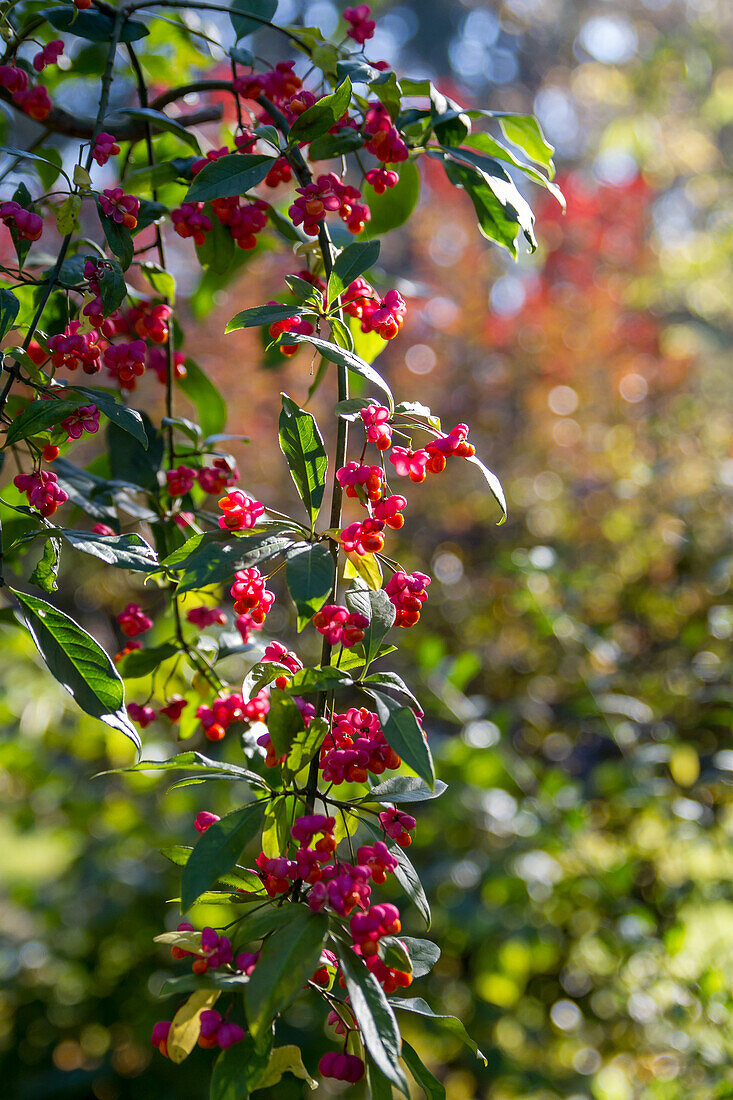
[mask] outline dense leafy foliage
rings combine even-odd
[[[398,289],[376,290],[381,235],[404,224],[418,201],[421,165],[434,166],[472,201],[482,235],[516,255],[518,239],[535,249],[534,216],[507,165],[554,194],[552,152],[532,117],[463,109],[425,80],[402,78],[360,50],[375,32],[367,6],[346,10],[346,42],[329,44],[316,29],[273,24],[274,6],[246,0],[232,9],[226,67],[214,66],[192,14],[213,7],[205,2],[120,6],[79,0],[38,13],[21,5],[7,14],[0,83],[5,101],[52,132],[73,138],[73,165],[38,142],[4,149],[30,175],[0,207],[16,253],[3,269],[3,326],[17,341],[6,349],[0,405],[5,431],[3,455],[19,465],[3,497],[3,559],[14,572],[34,544],[42,556],[6,593],[46,666],[83,711],[131,739],[139,758],[122,771],[177,773],[175,788],[226,781],[231,806],[223,816],[201,807],[195,817],[196,845],[168,845],[163,852],[181,871],[179,905],[185,921],[154,939],[191,967],[161,986],[174,1007],[152,1030],[152,1045],[177,1065],[197,1047],[217,1051],[209,1088],[212,1100],[232,1100],[277,1083],[285,1072],[311,1081],[307,1047],[282,1046],[280,1018],[304,991],[317,998],[341,1047],[320,1057],[320,1075],[355,1085],[365,1076],[371,1095],[409,1094],[408,1072],[430,1096],[443,1091],[413,1048],[402,1062],[401,1014],[434,1019],[487,1061],[456,1017],[400,992],[431,971],[441,952],[429,939],[404,936],[397,905],[372,897],[391,875],[428,925],[429,899],[407,854],[417,820],[400,806],[428,801],[441,794],[417,696],[388,664],[397,631],[417,625],[431,578],[385,554],[385,537],[403,526],[407,502],[397,484],[419,484],[463,465],[482,476],[506,518],[504,495],[497,477],[478,459],[465,422],[448,429],[424,403],[399,400],[373,363],[378,348],[399,336],[408,308]],[[299,261],[276,300],[238,312],[226,330],[260,328],[271,356],[321,358],[303,403],[281,393],[277,439],[300,503],[292,516],[240,489],[237,462],[222,445],[248,426],[194,359],[185,357],[185,305],[166,257],[174,234],[187,241],[206,278],[226,286],[247,254],[274,245]],[[139,595],[114,615],[121,648],[113,657],[65,610],[24,590],[29,584],[63,601],[68,553],[101,561],[102,584],[140,583]],[[158,7],[190,51],[190,78],[153,95]],[[237,759],[211,759],[194,748],[165,759],[147,755],[147,728],[162,721],[194,745],[238,741]],[[53,95],[61,102],[77,73],[98,79],[96,118],[81,120],[53,102],[43,77],[54,70]],[[275,602],[289,601],[306,660],[272,636]],[[287,53],[267,70],[241,40],[267,27]],[[337,423],[331,446],[306,402],[329,387]],[[162,417],[140,380],[155,373],[165,392]],[[215,122],[218,145],[204,153],[194,127]],[[107,387],[73,385],[68,375],[102,373]],[[138,105],[119,105],[129,65]],[[201,110],[166,114],[195,94],[205,103]],[[474,151],[467,143],[476,122],[490,126]],[[178,389],[197,410],[194,419],[180,416]],[[223,584],[233,599],[234,632],[221,601]],[[339,171],[319,172],[321,160],[336,160]],[[306,55],[299,71],[287,50]],[[352,179],[369,187],[370,206]],[[219,93],[234,110],[226,119]]]

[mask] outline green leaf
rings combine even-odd
[[[61,5],[43,10],[38,14],[57,30],[67,32],[92,42],[109,43],[112,37],[114,26],[114,19],[106,13],[94,11],[80,11],[71,6]],[[149,31],[143,23],[130,19],[123,23],[119,37],[120,42],[134,42],[148,35]]]
[[[334,126],[348,109],[351,98],[352,91],[350,79],[346,77],[333,93],[324,97],[297,117],[290,130],[289,139],[290,144],[310,141],[324,134]]]
[[[181,912],[187,911],[201,894],[215,883],[220,875],[232,869],[237,863],[244,847],[257,833],[263,820],[264,803],[255,802],[227,815],[207,829],[201,836],[184,868],[181,886]]]
[[[170,214],[169,208],[159,202],[141,198],[140,205],[137,216],[137,223],[135,228],[131,231],[134,237],[144,229],[156,222],[161,220],[165,216]]]
[[[233,0],[230,16],[232,25],[238,40],[255,31],[263,25],[263,21],[270,21],[276,13],[277,7],[277,0]],[[257,16],[258,18],[247,18],[247,16]]]
[[[33,538],[42,537],[48,539],[62,538],[79,551],[98,558],[106,563],[117,567],[144,572],[152,572],[158,568],[157,558],[154,551],[144,539],[136,533],[121,535],[102,536],[89,531],[50,527],[39,532],[33,532]]]
[[[406,949],[412,966],[413,977],[417,979],[428,974],[432,969],[441,956],[440,948],[430,940],[412,937],[403,936],[398,938]]]
[[[447,788],[447,784],[440,780],[435,780],[435,788],[431,789],[420,779],[415,777],[398,775],[390,778],[372,788],[368,795],[363,795],[360,801],[388,804],[394,803],[401,804],[431,800],[440,796]]]
[[[40,654],[52,674],[75,700],[82,710],[123,733],[140,749],[140,739],[127,714],[124,704],[124,686],[114,664],[92,636],[67,615],[41,599],[10,589],[22,606],[27,627]]]
[[[414,865],[401,847],[396,844],[389,844],[391,854],[397,859],[398,865],[394,873],[396,879],[408,898],[413,902],[423,918],[428,929],[431,925],[431,909],[425,892]]]
[[[313,415],[303,410],[286,395],[282,394],[282,407],[279,419],[279,443],[299,495],[304,504],[312,525],[315,523],[323,498],[328,460],[322,436]]]
[[[178,121],[169,117],[162,112],[151,108],[135,107],[131,108],[122,108],[115,112],[116,115],[127,115],[150,124],[151,129],[155,132],[163,131],[174,134],[193,149],[196,153],[200,154],[200,147],[195,135],[188,130]],[[114,119],[109,119],[110,124],[114,127]]]
[[[48,593],[58,590],[57,578],[60,561],[60,540],[53,538],[47,541],[44,547],[42,556],[29,576],[29,581]]]
[[[335,261],[328,283],[327,295],[329,303],[333,302],[354,280],[374,265],[379,257],[380,245],[378,240],[368,242],[356,242],[345,247]]]
[[[359,1025],[362,1039],[370,1055],[380,1072],[405,1095],[409,1096],[408,1085],[399,1064],[401,1052],[401,1036],[394,1014],[379,984],[359,957],[355,955],[352,949],[339,941],[335,941],[353,1012]]]
[[[251,1035],[247,1034],[242,1041],[233,1045],[219,1054],[214,1065],[210,1083],[209,1100],[246,1100],[267,1067],[270,1059],[270,1050],[273,1040],[271,1034],[263,1038],[263,1044],[258,1047]]]
[[[534,216],[529,206],[506,171],[499,162],[464,149],[450,148],[446,150],[453,159],[445,161],[445,170],[450,181],[469,195],[477,215],[480,232],[487,238],[506,247],[516,259],[516,238],[521,228],[529,247],[529,251],[534,251],[537,247],[534,232]]]
[[[154,672],[162,663],[178,654],[181,650],[176,643],[165,643],[160,645],[131,652],[125,655],[119,662],[117,668],[124,679],[144,677]]]
[[[268,326],[278,321],[287,319],[302,312],[294,305],[283,305],[279,303],[270,303],[242,311],[234,316],[225,328],[225,334],[239,329],[262,326]]]
[[[465,1045],[469,1047],[478,1058],[488,1065],[488,1060],[469,1035],[461,1021],[454,1016],[437,1014],[433,1011],[423,998],[393,998],[388,1003],[395,1009],[409,1012],[433,1019],[458,1037]]]
[[[299,709],[293,699],[280,690],[274,689],[270,695],[270,708],[267,715],[267,726],[274,749],[279,757],[288,753],[297,734],[304,729],[303,718]]]
[[[225,428],[227,417],[227,404],[217,388],[201,368],[192,359],[186,359],[186,376],[177,383],[180,389],[196,407],[201,428],[205,436],[213,435],[221,432]]]
[[[243,195],[265,179],[273,164],[273,157],[269,155],[233,153],[222,157],[205,165],[194,179],[183,201],[187,203],[204,202],[219,198]]]
[[[502,512],[502,517],[498,524],[504,523],[507,517],[507,507],[504,492],[498,477],[480,461],[476,455],[468,456],[467,460],[480,469],[488,485],[490,492],[500,507]]]
[[[250,980],[245,975],[233,975],[214,971],[210,971],[205,975],[200,977],[192,973],[184,974],[176,978],[164,980],[161,990],[161,996],[179,995],[183,993],[207,990],[213,990],[241,994],[243,986]],[[207,904],[231,904],[232,894],[217,894],[208,892],[200,898],[202,905],[205,898]]]
[[[366,1074],[370,1100],[393,1100],[393,1090],[391,1084],[372,1061],[368,1059],[366,1066]]]
[[[185,571],[179,581],[178,592],[182,593],[229,580],[234,572],[240,569],[260,566],[278,556],[292,544],[292,539],[285,537],[265,534],[239,537],[228,543],[202,543],[201,547],[193,552],[178,568],[184,567]]]
[[[260,910],[246,917],[238,926],[237,938],[236,942],[238,947],[255,942],[277,929],[285,927],[302,911],[299,906],[289,903],[278,907],[274,905]]]
[[[383,689],[387,694],[392,693],[402,697],[407,700],[408,704],[418,709],[422,709],[417,699],[401,678],[396,673],[390,671],[368,675],[363,682],[366,685],[372,685],[378,690]]]
[[[364,138],[360,132],[351,127],[344,127],[334,134],[326,133],[312,141],[309,146],[308,155],[310,161],[314,162],[342,156],[360,149],[364,144]]]
[[[122,403],[112,394],[100,389],[89,389],[78,386],[67,386],[66,390],[84,399],[78,404],[85,404],[94,403],[106,417],[122,430],[126,432],[139,442],[144,448],[148,448],[148,439],[143,418],[140,412]]]
[[[403,225],[408,219],[417,205],[420,193],[420,173],[414,161],[405,161],[399,168],[399,183],[393,188],[387,189],[384,194],[377,194],[371,184],[364,184],[362,189],[364,201],[368,204],[372,217],[360,235],[363,240],[381,237],[386,233]]]
[[[335,344],[317,337],[289,331],[281,340],[289,344],[307,342],[313,345],[321,354],[324,358],[338,365],[344,366],[349,370],[363,377],[384,392],[387,396],[390,409],[394,407],[393,395],[390,388],[376,370],[354,353],[342,348]]]
[[[431,752],[424,733],[418,723],[414,713],[409,707],[400,705],[390,697],[372,689],[369,693],[374,697],[384,736],[388,743],[399,755],[405,764],[411,767],[433,790],[435,783],[435,775]]]
[[[107,243],[112,252],[119,260],[123,270],[127,270],[132,262],[134,251],[134,246],[130,230],[105,214],[97,199],[97,208],[99,220]]]
[[[108,524],[117,522],[117,513],[112,504],[112,495],[106,480],[78,467],[62,458],[58,458],[53,464],[58,477],[58,483],[67,493],[72,503],[96,520],[101,520]]]
[[[16,296],[9,290],[2,288],[0,291],[0,339],[3,339],[7,333],[13,326],[20,308],[20,304]]]
[[[275,858],[282,854],[287,848],[290,838],[290,829],[292,817],[288,797],[280,797],[270,802],[267,807],[261,838],[262,849],[267,858]]]
[[[243,698],[248,701],[264,687],[273,682],[277,677],[288,673],[287,667],[279,663],[263,661],[259,661],[249,670],[244,679],[242,687]]]
[[[264,944],[259,958],[245,991],[245,1000],[249,1025],[255,1039],[268,1031],[274,1018],[292,1001],[317,968],[327,927],[326,914],[312,912],[305,907],[299,907],[297,914],[284,930],[278,930]]]
[[[396,610],[385,591],[362,588],[354,588],[346,592],[346,602],[350,610],[364,615],[369,621],[363,641],[367,667],[375,657],[386,634],[393,625],[396,617]]]
[[[323,718],[313,717],[306,729],[305,727],[295,735],[286,759],[282,767],[283,775],[286,782],[295,777],[301,769],[309,763],[320,747],[329,729],[327,721]]]
[[[349,687],[353,682],[348,672],[333,666],[327,666],[323,668],[306,668],[295,673],[290,679],[289,692],[298,695],[317,693],[321,691],[329,691],[341,687]]]
[[[413,902],[423,918],[428,929],[431,925],[431,912],[428,900],[415,868],[401,847],[392,841],[386,840],[390,851],[399,864],[394,873],[396,879],[409,899]],[[385,840],[382,830],[374,826],[368,820],[363,823],[376,839]]]
[[[339,662],[339,669],[343,671],[349,671],[363,666],[365,662],[364,659],[363,647],[360,645],[342,653]],[[381,646],[376,659],[387,655],[396,651],[397,647],[392,645]]]
[[[507,139],[519,147],[528,157],[548,170],[550,178],[554,178],[555,168],[553,160],[554,148],[546,139],[539,124],[535,118],[528,115],[501,114],[493,117],[498,117],[501,128]]]
[[[284,1073],[289,1073],[306,1082],[311,1089],[315,1089],[319,1086],[317,1081],[311,1078],[304,1065],[299,1047],[292,1045],[287,1045],[273,1049],[268,1065],[265,1070],[257,1080],[254,1087],[258,1090],[270,1087],[279,1083]]]
[[[227,274],[234,265],[235,253],[239,251],[231,235],[229,228],[219,221],[208,205],[203,212],[210,218],[212,229],[206,233],[202,244],[196,244],[195,249],[198,262],[206,271],[216,276],[222,276]]]
[[[380,70],[369,64],[363,56],[356,54],[337,62],[337,72],[339,77],[349,76],[353,84],[358,83],[370,83],[378,79],[383,75]]]
[[[407,1042],[403,1041],[402,1055],[403,1059],[415,1081],[423,1090],[428,1100],[446,1100],[446,1090],[444,1086],[423,1063],[414,1048]]]
[[[373,90],[381,102],[387,109],[393,124],[396,120],[400,112],[402,97],[402,90],[397,80],[396,75],[393,71],[385,74],[382,78],[373,83]]]
[[[311,620],[313,616],[327,601],[333,589],[334,573],[334,560],[328,547],[324,543],[296,544],[286,555],[286,583],[298,613],[298,630],[302,629]]]
[[[390,935],[382,937],[379,941],[379,954],[381,958],[389,968],[404,973],[413,974],[412,961],[405,945],[402,940]]]
[[[163,268],[158,264],[151,261],[145,261],[140,264],[140,270],[155,291],[168,300],[172,302],[175,297],[176,284],[174,276]]]
[[[133,772],[158,771],[179,771],[183,770],[198,773],[226,773],[260,787],[269,790],[269,786],[263,778],[255,773],[236,765],[210,759],[197,751],[188,751],[163,761],[142,760],[133,765],[119,769],[114,769],[110,774]]]
[[[464,140],[464,143],[484,154],[497,159],[505,161],[517,168],[527,177],[550,192],[556,199],[564,210],[566,205],[564,197],[559,188],[541,172],[518,158],[507,145],[485,132],[468,135]]]
[[[110,420],[106,433],[110,465],[113,478],[150,490],[157,491],[158,486],[157,475],[162,463],[164,447],[162,435],[156,430],[148,416],[144,412],[141,416],[147,440],[147,447],[134,438],[115,421]]]
[[[28,404],[22,412],[14,418],[7,432],[4,446],[10,446],[39,433],[59,423],[78,409],[81,403],[76,400],[37,400]]]
[[[106,259],[99,281],[100,294],[105,316],[114,312],[123,302],[127,293],[127,288],[121,266],[115,259]]]

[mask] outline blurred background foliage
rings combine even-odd
[[[411,304],[404,331],[380,360],[398,395],[430,403],[447,425],[468,420],[482,456],[503,478],[511,514],[504,527],[469,469],[412,492],[404,542],[404,564],[435,576],[421,624],[403,635],[399,658],[419,692],[447,795],[421,808],[413,854],[431,897],[442,960],[417,992],[461,1017],[491,1059],[487,1071],[438,1030],[405,1031],[455,1100],[672,1100],[733,1096],[733,820],[731,518],[733,392],[730,379],[733,98],[733,12],[726,0],[508,0],[504,3],[415,0],[382,8],[373,53],[437,83],[462,102],[537,112],[557,152],[569,213],[540,202],[538,253],[513,264],[476,239],[470,209],[428,174],[412,226],[387,238],[380,262]],[[0,704],[3,817],[0,830],[3,1085],[6,1096],[110,1100],[205,1096],[210,1058],[197,1050],[182,1075],[149,1048],[149,1030],[162,1011],[155,995],[172,964],[151,938],[175,919],[175,874],[155,851],[172,840],[190,844],[195,811],[227,809],[231,791],[190,787],[170,793],[156,776],[89,778],[130,758],[122,739],[80,717],[41,668],[27,641],[4,618]],[[311,381],[308,353],[261,368],[261,350],[248,335],[220,338],[233,311],[262,300],[262,284],[276,292],[289,263],[259,250],[239,276],[211,277],[194,287],[186,244],[171,241],[194,318],[187,346],[228,397],[231,427],[254,440],[239,456],[246,484],[271,501],[288,493],[284,470],[270,449],[279,388],[302,400]],[[109,616],[131,592],[118,575],[76,573],[75,606],[99,638],[113,646]],[[338,12],[328,0],[281,0],[279,18],[332,29]],[[291,1041],[304,1041],[308,1067],[316,1063],[318,1023],[297,1003],[286,1020]],[[147,758],[169,754],[175,731],[155,725],[144,732]],[[300,1096],[300,1084],[286,1079],[270,1096]],[[148,380],[142,397],[153,408],[161,397]],[[405,907],[406,931],[419,934],[418,917]]]

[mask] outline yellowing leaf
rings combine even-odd
[[[221,992],[217,990],[195,990],[173,1018],[167,1041],[167,1049],[170,1060],[176,1064],[180,1064],[192,1051],[198,1040],[200,1032],[200,1017],[202,1012],[213,1007]]]
[[[74,166],[73,175],[73,180],[75,185],[83,192],[88,192],[91,188],[91,179],[89,174],[83,166],[78,164]]]
[[[348,553],[344,571],[344,579],[349,580],[359,576],[372,590],[379,591],[382,586],[382,572],[379,562],[374,554],[359,555],[355,553]]]
[[[311,1090],[318,1088],[318,1083],[310,1076],[303,1063],[301,1053],[298,1047],[294,1045],[288,1045],[273,1049],[269,1063],[262,1075],[254,1086],[254,1090],[264,1089],[279,1083],[284,1073],[288,1072],[307,1082]]]
[[[78,217],[82,204],[82,199],[80,194],[70,194],[64,202],[59,208],[56,219],[58,232],[63,235],[70,233],[78,228]]]
[[[154,938],[154,942],[172,946],[176,946],[188,951],[200,952],[201,948],[201,932],[191,931],[174,931],[159,935]]]

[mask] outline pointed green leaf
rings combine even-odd
[[[294,999],[317,968],[327,927],[327,919],[324,914],[311,912],[307,907],[301,905],[296,915],[286,928],[276,931],[265,943],[245,991],[245,1000],[250,1028],[255,1038],[266,1034],[276,1016]]]
[[[113,662],[92,636],[66,614],[41,599],[10,589],[21,604],[27,626],[39,652],[52,674],[75,700],[82,710],[123,733],[140,749],[140,739],[127,714],[124,704],[124,686]]]
[[[400,705],[390,697],[372,689],[370,693],[374,699],[385,739],[407,765],[433,789],[435,784],[435,775],[431,752],[424,732],[419,725],[414,713],[409,707]]]
[[[114,113],[121,115],[128,115],[136,119],[149,123],[154,133],[164,131],[175,135],[191,147],[196,153],[200,154],[200,147],[195,135],[188,130],[177,120],[169,117],[162,112],[151,108],[135,107],[131,108],[122,108]],[[110,117],[109,122],[113,127],[114,121]]]
[[[471,1038],[462,1022],[453,1016],[438,1014],[434,1012],[423,998],[393,998],[389,1002],[392,1007],[398,1010],[411,1012],[434,1020],[457,1036],[484,1064],[488,1066],[488,1059]]]
[[[8,331],[13,327],[20,308],[20,304],[16,296],[10,291],[4,288],[0,288],[0,340],[4,338]]]
[[[420,173],[415,161],[407,161],[399,165],[399,181],[395,187],[387,190],[382,194],[378,194],[369,183],[363,186],[363,196],[371,211],[371,218],[360,235],[361,239],[379,238],[386,233],[403,225],[414,211],[420,197]]]
[[[233,1045],[219,1054],[214,1065],[210,1083],[209,1100],[246,1100],[267,1067],[270,1060],[270,1052],[273,1040],[272,1035],[263,1036],[262,1044],[257,1046],[252,1036],[247,1034],[242,1041]]]
[[[176,384],[196,407],[201,428],[205,436],[215,435],[225,428],[227,417],[227,404],[218,389],[201,368],[192,359],[186,359],[186,376]]]
[[[60,541],[55,538],[49,538],[45,544],[41,558],[30,575],[29,581],[48,593],[58,590],[57,578],[60,561]]]
[[[346,77],[333,93],[324,97],[297,117],[290,130],[289,143],[310,141],[324,134],[334,126],[348,109],[351,98],[352,91],[350,79]]]
[[[444,1086],[423,1063],[415,1050],[407,1042],[403,1041],[402,1057],[414,1079],[420,1086],[429,1100],[446,1100],[446,1090]]]
[[[374,659],[386,634],[395,622],[396,610],[387,593],[382,590],[376,591],[364,588],[356,588],[348,591],[346,595],[346,603],[350,610],[362,614],[368,619],[368,623],[363,642],[367,665]]]
[[[348,245],[338,256],[334,264],[328,283],[327,297],[330,304],[357,278],[374,265],[378,259],[380,248],[379,240],[369,242],[358,242]]]
[[[277,9],[277,0],[233,0],[230,16],[231,22],[238,40],[259,29],[273,18]],[[251,62],[240,62],[249,64]]]
[[[312,344],[324,358],[338,365],[344,366],[349,370],[363,377],[387,395],[390,410],[395,406],[391,390],[389,386],[373,367],[354,353],[328,341],[313,336],[300,333],[289,332],[280,339],[290,344],[306,342]]]
[[[507,114],[497,116],[501,127],[506,137],[517,146],[530,158],[547,169],[550,174],[550,179],[554,177],[555,167],[553,162],[554,148],[546,139],[538,122],[534,116]]]
[[[286,580],[289,591],[298,612],[298,625],[300,629],[308,623],[319,609],[327,602],[332,592],[334,580],[334,559],[327,545],[323,543],[301,544],[294,545],[286,557]]]
[[[282,394],[282,406],[279,422],[279,437],[280,447],[288,463],[291,475],[313,525],[318,514],[323,497],[328,459],[321,434],[314,417],[302,409],[286,395]]]
[[[295,315],[299,315],[302,311],[292,304],[269,303],[264,305],[250,308],[238,313],[230,320],[225,329],[226,333],[246,328],[264,326],[269,326],[276,322],[288,319]]]
[[[293,699],[282,691],[274,688],[270,694],[270,708],[267,715],[267,725],[271,740],[278,757],[285,755],[289,752],[296,735],[304,729],[303,718],[299,709]]]
[[[368,795],[362,796],[361,801],[378,802],[385,804],[395,803],[400,804],[430,800],[440,796],[447,788],[446,783],[436,779],[434,790],[427,786],[422,780],[415,777],[398,775],[390,778],[372,788]]]
[[[237,863],[244,847],[256,835],[263,821],[264,803],[255,802],[227,815],[207,829],[201,836],[184,868],[181,887],[182,912],[187,911],[201,894],[216,882],[220,875],[230,870]]]
[[[219,198],[243,195],[265,179],[274,162],[272,155],[233,153],[222,157],[205,165],[194,179],[184,199],[185,203],[205,202]]]
[[[355,955],[351,947],[335,940],[342,971],[353,1010],[361,1032],[361,1036],[369,1054],[382,1074],[404,1094],[409,1097],[409,1089],[399,1063],[402,1042],[398,1025],[393,1012],[379,984],[360,958]]]

